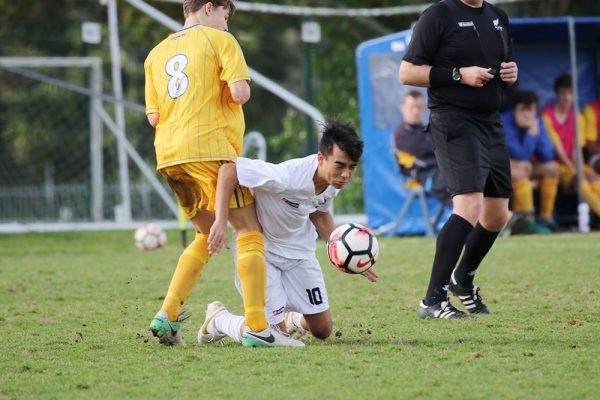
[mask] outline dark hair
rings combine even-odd
[[[523,105],[527,107],[533,106],[537,106],[539,104],[539,100],[535,93],[531,91],[516,91],[513,96],[513,108],[516,108],[519,104]]]
[[[410,90],[405,94],[404,99],[405,99],[408,97],[412,97],[416,99],[420,98],[424,98],[423,94],[419,91],[415,90]]]
[[[319,144],[319,150],[326,158],[333,153],[334,145],[336,145],[353,161],[357,162],[360,160],[363,150],[364,144],[358,135],[355,129],[351,123],[346,121],[331,119],[324,124],[323,134]]]
[[[235,12],[236,8],[232,0],[183,0],[183,13],[185,18],[201,9],[204,5],[208,3],[212,3],[216,7],[223,7],[229,10],[229,17],[231,18]]]
[[[554,83],[554,88],[555,94],[559,89],[566,88],[571,89],[572,87],[572,79],[570,74],[563,74],[556,78],[555,82]]]

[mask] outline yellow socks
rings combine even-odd
[[[529,180],[519,180],[513,182],[513,186],[512,209],[514,212],[525,213],[529,212],[533,210],[533,194],[531,184]]]
[[[261,233],[256,231],[238,234],[237,239],[238,258],[237,259],[237,269],[242,288],[246,324],[253,332],[259,332],[267,328],[268,324],[265,317],[266,272],[266,267],[264,259],[264,248],[263,237]]]
[[[196,233],[195,239],[185,250],[180,257],[161,309],[167,312],[168,316],[171,321],[176,321],[180,307],[188,296],[201,274],[204,267],[209,258],[207,246],[207,241],[208,235],[200,234]]]
[[[558,188],[559,181],[558,178],[545,178],[540,180],[540,184],[539,188],[540,192],[540,208],[539,213],[540,217],[546,219],[552,217]]]

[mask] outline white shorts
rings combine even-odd
[[[265,310],[267,322],[272,325],[278,324],[284,320],[284,312],[293,311],[303,314],[317,314],[329,309],[328,298],[323,275],[320,264],[314,255],[309,259],[290,259],[265,251],[265,258],[267,270],[266,303]],[[241,284],[236,271],[235,284],[240,294],[242,294]]]

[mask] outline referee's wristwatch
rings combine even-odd
[[[459,83],[462,77],[460,73],[460,69],[458,67],[454,67],[452,71],[452,78],[455,83]]]

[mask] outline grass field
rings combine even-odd
[[[0,342],[0,399],[62,398],[276,399],[371,399],[500,398],[579,399],[600,397],[600,314],[597,309],[600,292],[600,234],[517,237],[499,240],[481,269],[477,280],[494,315],[461,321],[420,321],[414,312],[427,283],[435,241],[422,238],[380,239],[381,257],[376,267],[381,281],[373,285],[361,277],[342,274],[327,264],[322,243],[319,255],[324,267],[334,319],[334,335],[324,343],[310,338],[305,349],[245,349],[229,341],[225,346],[200,347],[195,344],[195,334],[204,317],[205,304],[218,298],[236,312],[241,312],[241,302],[234,288],[229,252],[213,259],[186,304],[193,317],[184,326],[184,336],[191,345],[185,348],[161,348],[145,329],[161,302],[180,251],[175,239],[178,232],[169,232],[171,244],[157,252],[140,252],[133,247],[131,231],[87,233],[0,235],[0,326],[3,338]]]

